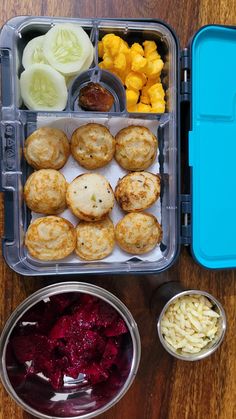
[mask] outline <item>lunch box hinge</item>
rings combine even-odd
[[[186,102],[190,100],[190,66],[189,51],[186,47],[181,53],[181,100]]]
[[[181,243],[185,245],[189,245],[191,242],[191,202],[190,195],[186,194],[182,194],[184,195],[181,195]]]

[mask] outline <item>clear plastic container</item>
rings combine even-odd
[[[7,22],[2,29],[0,37],[1,59],[1,82],[2,96],[1,119],[1,135],[2,139],[1,148],[2,157],[1,166],[1,186],[5,196],[5,230],[3,240],[3,254],[6,261],[13,270],[22,274],[27,275],[82,274],[89,273],[136,273],[159,272],[169,267],[173,262],[178,254],[179,246],[179,209],[178,198],[179,194],[178,141],[178,133],[179,105],[177,94],[179,87],[179,73],[178,69],[179,55],[178,43],[172,31],[163,23],[151,20],[77,19],[36,17],[16,17]],[[103,118],[118,118],[123,117],[124,121],[133,118],[158,121],[157,135],[159,143],[159,162],[162,187],[161,198],[161,220],[163,231],[163,238],[160,247],[162,257],[155,261],[141,260],[131,255],[129,259],[123,262],[110,263],[105,261],[72,263],[67,259],[55,262],[42,262],[31,258],[24,245],[24,236],[31,219],[31,215],[23,200],[22,193],[25,181],[32,170],[27,164],[22,156],[22,149],[25,139],[37,126],[37,121],[40,117],[55,118],[96,118],[98,122]],[[90,69],[70,82],[68,103],[65,111],[59,112],[36,112],[25,109],[20,96],[19,85],[19,77],[22,71],[21,60],[23,50],[28,41],[35,37],[46,33],[52,25],[64,22],[78,23],[87,31],[95,48],[95,57]],[[111,32],[120,36],[130,44],[137,42],[142,43],[145,39],[155,40],[164,63],[164,68],[162,72],[162,82],[166,91],[167,109],[165,114],[133,114],[127,112],[125,100],[125,90],[119,79],[107,71],[101,70],[98,66],[97,42],[106,34]],[[115,99],[114,107],[107,113],[97,112],[86,112],[80,109],[76,102],[79,90],[87,81],[98,81],[112,92]]]

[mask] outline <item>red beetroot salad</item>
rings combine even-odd
[[[119,367],[119,360],[122,348],[122,341],[128,330],[124,321],[115,309],[103,300],[88,294],[79,294],[69,293],[52,296],[49,300],[39,303],[28,311],[20,320],[11,339],[11,345],[15,356],[18,362],[25,365],[27,375],[33,375],[41,373],[47,378],[55,390],[61,389],[64,384],[64,375],[76,380],[81,373],[89,383],[95,384],[107,381],[114,369]]]

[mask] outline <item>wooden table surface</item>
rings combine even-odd
[[[116,294],[130,309],[139,326],[142,343],[142,357],[137,377],[131,388],[121,401],[109,411],[99,417],[106,419],[236,419],[236,386],[235,382],[236,372],[236,284],[235,271],[231,270],[214,272],[203,269],[194,262],[186,248],[184,248],[177,263],[166,272],[155,276],[137,277],[133,276],[119,277],[90,277],[85,280],[100,285]],[[175,360],[162,349],[157,337],[155,320],[150,311],[150,300],[155,289],[160,283],[172,279],[181,281],[184,286],[208,291],[220,300],[227,312],[228,328],[223,345],[211,357],[196,363],[191,363]],[[73,0],[1,0],[0,25],[15,15],[38,15],[80,17],[133,17],[140,18],[149,17],[163,19],[175,29],[183,47],[187,45],[188,40],[200,26],[210,23],[232,25],[236,25],[236,0],[230,0],[181,0]],[[0,328],[2,328],[7,318],[20,302],[37,289],[56,281],[51,278],[24,278],[12,272],[1,258],[0,295]],[[23,419],[32,417],[15,404],[0,384],[0,419],[12,418]],[[219,51],[219,65],[224,66],[226,76],[227,60],[223,51]],[[3,202],[1,198],[1,233],[3,234]],[[219,80],[219,84],[215,89],[224,88],[224,80]]]

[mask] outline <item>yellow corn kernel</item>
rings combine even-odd
[[[140,54],[135,50],[132,50],[130,49],[130,50],[131,61],[134,60],[132,59],[138,55],[142,55]]]
[[[135,52],[143,56],[144,54],[144,50],[140,44],[138,43],[133,43],[130,49],[132,51],[130,52]]]
[[[127,106],[128,108],[137,104],[139,96],[139,92],[135,90],[130,89],[126,89],[126,96]]]
[[[160,73],[157,74],[153,76],[149,76],[148,79],[147,85],[149,85],[149,87],[150,87],[157,83],[161,83]]]
[[[103,47],[103,53],[105,52],[109,52],[110,47],[110,43],[115,35],[113,34],[108,34],[103,37],[101,43],[102,41]]]
[[[132,62],[131,67],[133,71],[138,71],[142,72],[146,66],[147,62],[147,59],[145,58],[140,54],[134,54],[132,58]]]
[[[132,71],[128,73],[125,80],[125,84],[128,89],[139,90],[141,90],[144,85],[146,82],[146,78],[145,74]]]
[[[111,71],[112,73],[113,74],[119,78],[123,85],[125,84],[125,81],[126,73],[113,68]]]
[[[157,84],[159,85],[160,83],[160,87],[157,87],[157,89],[161,90],[162,85],[160,81],[160,77],[158,76],[159,77],[148,78],[147,81],[142,90],[142,93],[147,96],[148,95],[150,94],[148,93],[149,89],[154,85]],[[152,90],[151,91],[152,93]]]
[[[121,71],[117,73],[118,77],[120,78],[123,85],[125,85],[126,72],[125,74],[125,72],[121,72]]]
[[[154,41],[150,41],[146,40],[147,41],[144,41],[142,45],[144,46],[144,56],[147,57],[148,57],[148,55],[157,50],[157,46],[155,42]]]
[[[101,58],[103,57],[104,51],[103,43],[104,42],[100,41],[98,43],[98,57]]]
[[[154,92],[156,93],[151,96],[149,96],[151,104],[152,105],[156,104],[154,103],[165,102],[164,98],[157,92]]]
[[[108,55],[110,54],[105,53],[103,59],[103,64],[104,68],[109,70],[109,69],[113,68],[113,59]]]
[[[149,61],[154,61],[161,58],[158,52],[156,51],[151,52],[150,55],[149,53],[147,57]]]
[[[137,112],[137,105],[132,105],[134,106],[127,106],[128,113],[129,112],[135,112],[133,113]]]
[[[141,93],[146,96],[148,95],[148,91],[151,86],[151,84],[149,87],[148,83],[148,82],[143,86],[142,91]]]
[[[151,106],[140,102],[137,105],[137,112],[148,113],[146,112],[151,112]]]
[[[163,88],[162,83],[157,83],[153,85],[148,89],[148,95],[149,93],[150,97],[157,92],[158,92],[159,95],[164,98],[165,93]]]
[[[156,76],[156,75],[160,74],[160,73],[162,69],[164,64],[162,60],[160,59],[152,61],[147,60],[147,65],[145,69],[145,72],[148,77]]]
[[[165,111],[165,102],[160,102],[152,104],[151,111],[153,113],[164,113]]]
[[[141,95],[140,98],[140,100],[143,104],[150,105],[150,100],[148,96],[145,96]]]
[[[130,54],[130,50],[128,45],[125,41],[121,39],[120,47],[119,52],[124,54],[126,55]]]
[[[142,90],[141,91],[140,101],[145,104],[149,105],[150,103],[150,99],[148,93],[148,91],[149,87],[144,86]]]
[[[105,53],[106,52],[110,52],[108,53],[113,57],[117,55],[119,51],[121,42],[121,38],[120,37],[113,34],[106,34],[102,39],[103,44]]]
[[[155,77],[152,79],[153,78],[148,78],[147,82],[144,86],[141,91],[141,95],[140,100],[141,102],[149,105],[150,103],[150,99],[149,90],[154,84],[158,83],[162,84],[160,82],[160,78]],[[151,95],[153,92],[153,90],[151,90]],[[160,87],[156,88],[160,90]],[[155,89],[154,90],[155,92]],[[164,99],[164,96],[163,97]]]
[[[123,44],[126,45],[129,49],[129,46],[127,42],[121,38]]]
[[[114,57],[118,55],[120,49],[121,39],[118,37],[117,37],[111,42],[110,51],[111,55]]]
[[[165,92],[164,91],[163,87],[161,83],[156,83],[148,89],[148,94],[150,98],[150,100],[152,104],[155,102],[164,101]]]
[[[128,56],[129,57],[130,67],[132,64],[133,60],[136,60],[134,59],[138,56],[136,55],[141,55],[139,54],[135,51],[131,51],[130,49],[130,52]]]
[[[126,67],[126,58],[124,54],[122,53],[120,53],[115,57],[114,62],[114,68],[121,71],[125,71]]]
[[[147,82],[145,86],[146,87],[149,89],[151,87],[155,84],[158,83],[160,83],[160,75],[156,75],[152,77],[148,77]]]
[[[131,71],[131,63],[126,55],[126,63],[125,76],[127,76]]]

